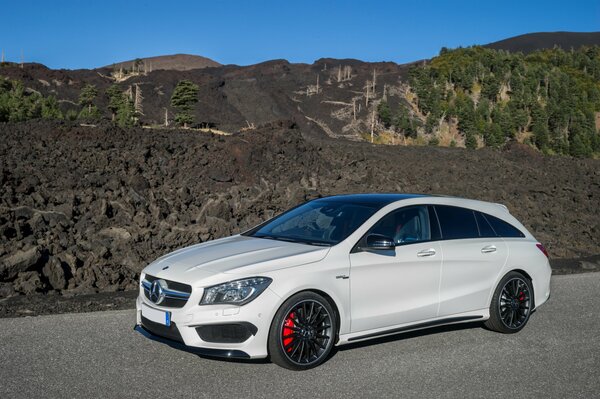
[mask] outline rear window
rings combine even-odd
[[[479,232],[474,212],[473,210],[457,207],[450,206],[434,205],[441,228],[443,239],[454,239],[475,238],[479,237]]]
[[[484,214],[485,219],[488,221],[495,232],[497,236],[504,237],[526,237],[520,230],[508,223],[500,219],[490,215]]]

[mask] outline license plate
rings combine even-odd
[[[144,304],[142,304],[141,310],[142,316],[149,320],[159,324],[164,325],[168,327],[171,325],[171,316],[170,312],[167,312],[152,308]]]

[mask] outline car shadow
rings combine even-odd
[[[207,360],[214,361],[230,363],[247,364],[267,364],[271,363],[268,357],[266,358],[253,359],[241,358],[230,358],[195,354],[200,358]]]

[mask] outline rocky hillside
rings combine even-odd
[[[553,258],[587,257],[598,254],[600,231],[600,161],[541,156],[526,146],[514,144],[504,150],[384,146],[314,137],[306,138],[294,123],[282,122],[258,128],[254,131],[231,136],[220,136],[188,131],[166,131],[142,129],[122,130],[108,124],[95,128],[66,123],[31,122],[16,124],[0,124],[0,177],[2,188],[0,195],[0,297],[51,292],[69,295],[135,289],[138,271],[158,256],[183,246],[239,232],[307,199],[330,194],[360,192],[406,192],[447,194],[504,203],[547,246]]]
[[[374,105],[384,97],[398,96],[398,85],[407,78],[408,66],[391,63],[370,63],[354,60],[321,59],[312,64],[292,64],[284,60],[276,60],[249,66],[226,66],[185,71],[163,70],[146,71],[142,68],[117,74],[112,68],[97,70],[53,70],[39,64],[25,64],[21,69],[20,65],[7,63],[0,67],[0,78],[21,82],[25,92],[16,97],[35,96],[39,93],[56,98],[63,117],[74,112],[75,118],[82,108],[78,98],[86,85],[94,85],[98,93],[93,101],[105,119],[110,119],[108,90],[113,85],[132,96],[139,91],[141,107],[137,117],[142,125],[164,125],[166,109],[169,123],[173,124],[176,111],[170,105],[170,99],[176,85],[181,80],[188,80],[199,86],[198,101],[193,110],[197,126],[208,126],[227,132],[236,132],[280,119],[293,119],[306,131],[361,140],[361,134],[370,131]],[[15,116],[6,120],[19,120],[36,111],[27,112],[14,111]],[[0,122],[2,112],[0,103]]]

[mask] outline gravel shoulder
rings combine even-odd
[[[0,372],[0,397],[88,398],[147,397],[273,397],[344,397],[349,398],[382,397],[432,397],[448,398],[467,397],[592,398],[600,393],[600,321],[597,316],[600,305],[600,272],[553,277],[551,300],[535,312],[526,328],[517,335],[503,335],[488,331],[476,324],[435,329],[343,347],[320,368],[301,373],[290,372],[265,361],[235,362],[202,358],[147,339],[132,330],[135,314],[130,310],[1,319],[0,324],[0,357],[4,360]]]

